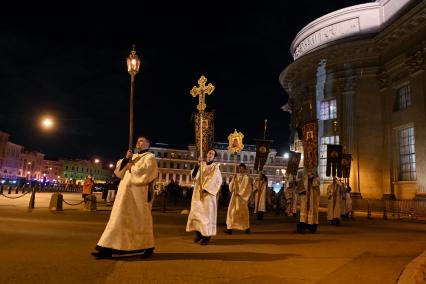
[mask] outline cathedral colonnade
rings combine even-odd
[[[424,1],[416,0],[379,0],[375,2],[353,6],[333,12],[313,21],[299,32],[293,42],[291,49],[294,61],[282,71],[279,79],[282,86],[289,95],[289,102],[285,108],[292,113],[292,129],[296,132],[306,121],[318,119],[318,146],[319,162],[318,171],[323,180],[322,194],[329,180],[325,176],[326,144],[342,144],[344,152],[352,154],[350,186],[354,195],[366,198],[390,198],[403,199],[426,198],[426,58],[426,10]]]

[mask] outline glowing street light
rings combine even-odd
[[[287,151],[286,153],[284,153],[283,157],[285,158],[283,159],[288,159],[289,158],[289,154]]]
[[[101,161],[97,158],[95,160],[94,158],[94,163],[97,164]]]
[[[130,113],[129,134],[129,150],[133,149],[132,148],[133,132],[133,109],[134,87],[134,78],[135,76],[139,71],[141,61],[140,60],[136,54],[135,47],[134,43],[133,45],[133,49],[127,59],[127,70],[131,77],[130,99]]]
[[[50,117],[44,117],[41,121],[41,125],[43,129],[49,130],[53,128],[54,126],[54,120]]]
[[[109,166],[109,168],[113,168],[114,166],[114,164],[110,163]]]

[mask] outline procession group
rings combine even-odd
[[[121,179],[118,192],[106,227],[92,254],[97,258],[109,258],[115,255],[142,253],[142,257],[150,257],[154,251],[154,240],[152,214],[151,215],[154,182],[158,176],[157,162],[154,155],[149,152],[150,142],[147,137],[140,136],[136,143],[137,153],[127,152],[125,157],[117,162],[114,174]],[[192,176],[195,185],[192,196],[191,204],[186,227],[186,232],[194,232],[194,242],[206,246],[210,241],[211,237],[217,235],[217,209],[219,192],[222,185],[222,178],[219,163],[215,163],[216,151],[212,149],[207,152],[206,160],[199,163],[192,171]],[[250,196],[254,197],[254,212],[260,220],[266,211],[266,204],[268,185],[266,176],[262,173],[253,180],[247,173],[247,167],[242,162],[239,166],[239,173],[234,175],[229,184],[231,196],[228,207],[225,233],[232,234],[236,229],[250,235],[249,208]],[[286,209],[288,214],[296,214],[296,207],[295,196],[298,196],[300,203],[300,219],[296,229],[300,233],[307,229],[315,233],[318,223],[318,214],[320,195],[320,179],[316,173],[300,171],[297,175],[289,175],[286,184],[285,194],[287,195],[288,205]],[[328,209],[327,218],[329,222],[336,225],[340,225],[340,219],[348,216],[351,211],[350,204],[350,188],[333,177],[333,182],[327,187],[328,201]]]

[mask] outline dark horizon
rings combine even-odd
[[[10,141],[51,156],[90,159],[96,156],[109,161],[115,160],[125,153],[128,142],[129,98],[130,79],[125,62],[133,43],[142,62],[140,71],[135,78],[135,136],[141,133],[148,135],[156,142],[184,145],[194,144],[194,127],[191,117],[199,100],[188,93],[202,74],[217,88],[212,95],[206,98],[207,110],[215,110],[215,142],[227,142],[227,135],[236,129],[245,135],[244,144],[255,144],[253,139],[263,137],[264,118],[268,120],[267,138],[275,141],[272,145],[281,155],[288,147],[290,115],[280,109],[287,103],[288,96],[278,82],[278,76],[285,67],[291,63],[290,44],[298,32],[310,22],[330,12],[353,5],[372,1],[336,0],[321,3],[305,0],[288,3],[200,3],[195,7],[187,3],[164,3],[156,1],[138,4],[128,11],[128,5],[87,4],[83,7],[74,6],[63,9],[37,6],[34,11],[29,8],[3,12],[0,29],[3,36],[0,40],[0,92],[7,105],[2,107],[0,130],[11,134]],[[50,114],[57,119],[58,128],[50,133],[42,132],[36,123],[42,114]],[[137,18],[124,18],[133,11]],[[203,15],[201,22],[198,15],[201,11]]]

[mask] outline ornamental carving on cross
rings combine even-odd
[[[212,93],[215,89],[215,87],[210,83],[206,86],[207,81],[206,77],[202,75],[198,81],[198,87],[194,85],[190,92],[190,94],[194,97],[198,96],[199,98],[199,105],[198,103],[197,108],[200,112],[204,112],[204,111],[206,107],[205,100],[205,95],[211,95]]]

